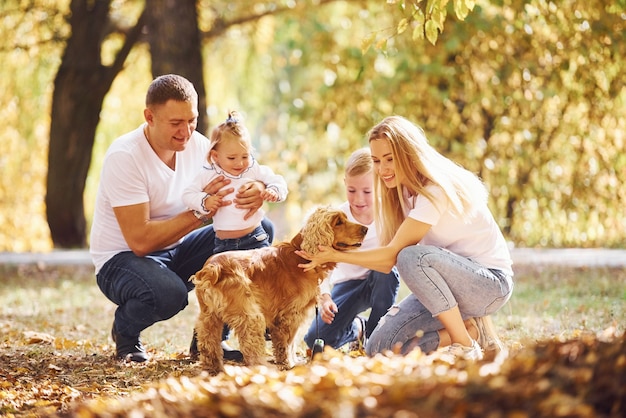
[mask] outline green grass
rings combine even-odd
[[[91,266],[79,266],[38,268],[34,266],[2,266],[0,270],[2,278],[0,282],[0,328],[16,336],[28,332],[42,333],[57,339],[72,341],[72,350],[107,350],[111,349],[110,330],[116,306],[99,291]],[[164,351],[166,355],[185,350],[191,340],[192,330],[198,310],[194,292],[190,294],[189,307],[171,320],[159,323],[145,331],[142,337],[152,349]],[[21,338],[16,338],[17,346]]]
[[[600,332],[613,326],[622,333],[626,316],[626,270],[619,268],[572,268],[560,266],[517,266],[514,293],[508,304],[494,316],[494,321],[504,342],[523,344],[549,338],[575,336],[583,332]],[[75,266],[39,268],[35,266],[1,266],[0,271],[0,329],[15,336],[28,332],[44,333],[58,339],[73,341],[75,349],[111,350],[109,334],[115,306],[99,292],[91,266]],[[185,352],[191,338],[192,330],[198,310],[195,295],[192,291],[187,309],[171,319],[154,325],[143,333],[142,338],[152,350],[160,351],[167,356]],[[399,299],[409,293],[405,286],[401,286]]]
[[[626,270],[622,268],[587,268],[545,267],[520,268],[516,278],[516,286],[513,297],[509,303],[497,316],[497,322],[504,328],[503,333],[508,339],[522,341],[559,337],[572,337],[588,331],[596,333],[615,327],[622,333],[626,316]]]

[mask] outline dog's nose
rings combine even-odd
[[[366,226],[362,226],[361,229],[364,236],[367,233],[368,229],[368,227]]]

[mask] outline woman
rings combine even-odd
[[[453,356],[473,360],[483,359],[483,349],[476,340],[499,346],[497,338],[489,329],[489,321],[484,318],[500,309],[509,300],[513,288],[511,260],[506,242],[487,206],[487,190],[478,177],[442,155],[429,145],[423,130],[403,117],[391,115],[370,130],[369,141],[375,173],[376,221],[381,248],[341,253],[325,246],[315,257],[301,251],[301,256],[311,262],[300,266],[306,271],[327,262],[340,262],[356,264],[374,270],[388,272],[396,265],[402,279],[412,293],[383,317],[367,343],[366,351],[370,355],[385,350],[399,350],[404,354],[418,346],[426,353],[445,347]]]

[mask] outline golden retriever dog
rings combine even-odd
[[[211,256],[200,271],[190,278],[194,283],[200,311],[196,326],[200,359],[203,367],[212,375],[223,371],[223,354],[221,343],[223,323],[228,324],[237,336],[245,364],[249,366],[266,364],[265,339],[266,328],[270,333],[275,362],[280,368],[287,369],[295,366],[295,348],[294,339],[299,328],[306,319],[310,309],[315,305],[318,294],[318,286],[336,265],[332,262],[305,273],[298,265],[308,262],[294,253],[298,250],[304,250],[312,255],[318,252],[318,245],[331,246],[337,250],[344,251],[360,247],[368,228],[349,221],[343,212],[329,207],[319,207],[309,216],[303,228],[290,242],[281,242],[270,247],[250,250],[228,251]]]

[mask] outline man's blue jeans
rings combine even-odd
[[[106,262],[96,276],[98,286],[107,298],[118,306],[115,313],[114,325],[116,332],[126,338],[138,337],[142,331],[157,322],[171,318],[188,305],[188,294],[195,286],[188,279],[201,269],[208,257],[214,253],[215,234],[212,225],[190,232],[179,245],[172,249],[154,252],[145,257],[139,257],[128,251],[119,253]],[[274,229],[272,222],[265,217],[261,224],[269,236],[270,243],[273,239]],[[225,327],[223,335],[227,338],[229,328]]]

